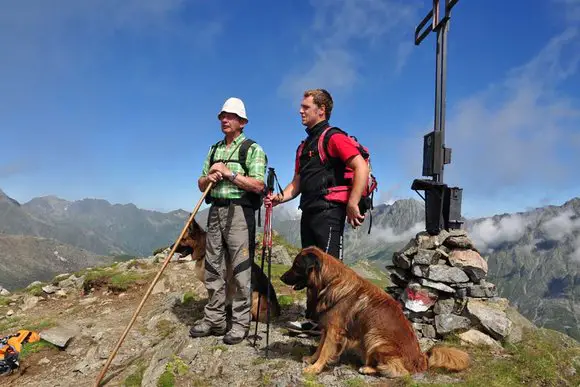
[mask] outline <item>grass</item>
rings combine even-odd
[[[9,333],[8,331],[17,327],[21,320],[21,317],[11,316],[1,320],[0,321],[0,333]],[[11,333],[15,333],[16,332],[11,332]]]
[[[165,370],[161,375],[157,383],[157,387],[171,387],[175,386],[176,377],[182,376],[186,375],[189,370],[188,366],[177,356],[173,356],[173,360],[166,364]]]
[[[324,385],[320,383],[319,383],[316,375],[308,374],[304,374],[304,386],[307,387],[321,387]]]
[[[144,373],[146,369],[146,367],[144,364],[140,364],[135,372],[129,375],[125,380],[123,384],[124,387],[139,387],[142,385],[142,381]]]
[[[45,319],[35,322],[33,322],[25,324],[24,325],[22,329],[24,329],[39,332],[39,331],[55,327],[57,325],[56,321],[49,319]]]
[[[550,386],[580,386],[580,347],[576,341],[558,332],[546,329],[539,329],[525,334],[522,342],[515,344],[505,344],[505,354],[499,355],[495,354],[485,347],[471,347],[470,351],[473,359],[471,367],[467,370],[451,376],[460,378],[464,382],[453,385],[460,386],[481,387]],[[440,384],[418,384],[407,377],[406,386],[443,386]],[[431,370],[429,374],[437,374],[441,371]]]
[[[344,386],[349,387],[365,387],[369,385],[365,380],[360,377],[354,377],[344,381]]]
[[[22,349],[19,355],[20,362],[32,354],[40,352],[46,350],[55,349],[59,349],[54,345],[46,341],[41,339],[40,341],[32,343],[27,343],[22,346]]]
[[[132,286],[145,284],[154,275],[150,273],[128,272],[115,270],[106,270],[106,268],[98,268],[84,273],[85,277],[83,284],[83,289],[86,294],[90,293],[91,289],[98,289],[104,287],[106,287],[114,293],[119,293],[127,291]]]
[[[174,331],[176,327],[174,323],[168,320],[164,319],[159,321],[158,321],[156,325],[156,328],[159,334],[162,339],[167,337],[168,336]]]
[[[190,291],[186,292],[185,292],[182,298],[182,304],[185,305],[199,300],[199,296],[195,293]]]
[[[0,296],[0,306],[10,306],[8,305],[12,302],[10,298],[4,296]]]
[[[42,289],[43,285],[44,287],[45,285],[41,283],[27,288],[25,289],[26,293],[30,294],[31,295],[36,296],[38,297],[43,295],[44,293],[44,291]]]

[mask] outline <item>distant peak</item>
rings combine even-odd
[[[9,202],[17,206],[20,206],[20,203],[16,200],[7,195],[1,188],[0,191],[0,201]]]

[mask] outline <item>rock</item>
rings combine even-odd
[[[444,315],[447,314],[451,314],[454,312],[455,304],[455,299],[451,298],[447,298],[445,299],[439,299],[434,306],[433,310],[435,314],[440,314]]]
[[[461,341],[467,344],[476,345],[486,345],[494,348],[501,349],[503,348],[498,342],[489,336],[479,331],[474,329],[470,329],[469,331],[459,334]]]
[[[468,318],[451,314],[443,314],[435,316],[435,327],[438,335],[445,335],[457,331],[469,329],[471,324],[470,320]]]
[[[45,357],[43,358],[36,364],[41,365],[49,364],[50,362],[51,361],[47,358]]]
[[[434,347],[437,342],[436,340],[429,338],[425,338],[425,337],[419,339],[419,343],[421,351],[424,353],[428,351],[432,348]]]
[[[410,257],[417,253],[418,249],[418,244],[416,239],[411,239],[404,248],[399,251],[399,253],[407,256]]]
[[[393,256],[392,261],[394,265],[402,269],[409,269],[411,266],[411,258],[403,254],[399,253],[394,253]]]
[[[495,285],[491,283],[489,283],[483,280],[477,285],[472,285],[466,288],[467,292],[467,296],[477,298],[489,298],[497,296],[497,291]]]
[[[425,265],[413,265],[411,269],[412,274],[417,277],[426,277],[428,274],[429,267]]]
[[[0,287],[0,296],[8,296],[12,293],[11,292],[1,286]]]
[[[66,297],[67,293],[64,289],[60,289],[56,291],[55,294],[60,297]]]
[[[390,278],[394,285],[402,288],[406,287],[409,281],[408,271],[406,271],[397,267],[393,266],[386,266],[386,268],[389,274],[390,274]]]
[[[421,324],[421,335],[422,333],[423,337],[427,337],[433,339],[436,337],[437,337],[437,332],[435,332],[435,328],[433,325],[429,324]]]
[[[15,312],[11,309],[9,309],[6,314],[6,316],[12,316],[14,313]]]
[[[453,294],[457,291],[456,290],[449,286],[443,283],[431,281],[423,278],[422,277],[419,281],[421,285],[425,287],[429,287],[447,293]]]
[[[97,301],[98,299],[99,298],[92,296],[94,297],[88,297],[79,299],[78,303],[81,305],[88,305],[93,303]]]
[[[440,255],[436,250],[432,250],[418,249],[418,251],[412,260],[413,264],[426,265],[437,264],[439,259]]]
[[[21,306],[21,310],[24,311],[34,308],[40,299],[40,297],[30,295],[26,295],[24,298],[23,305]]]
[[[414,312],[423,312],[428,310],[434,305],[438,298],[438,294],[434,291],[430,291],[429,289],[423,288],[417,283],[410,283],[402,294],[402,301],[404,302],[405,308]]]
[[[457,249],[451,251],[448,259],[451,265],[454,267],[462,268],[472,281],[478,283],[479,281],[487,276],[488,268],[487,262],[483,259],[479,253],[473,250]]]
[[[293,259],[289,254],[286,248],[280,245],[275,245],[273,246],[272,247],[272,253],[271,262],[276,264],[280,264],[288,266],[291,266],[293,263]]]
[[[182,263],[185,262],[189,262],[193,260],[193,259],[190,253],[189,255],[188,255],[181,257],[181,255],[178,259],[178,262]]]
[[[44,340],[57,346],[61,348],[65,348],[70,340],[81,332],[79,327],[70,325],[71,326],[60,326],[48,329],[40,332],[40,337]]]
[[[459,268],[440,265],[432,265],[428,267],[427,274],[423,276],[433,281],[439,282],[454,283],[469,282],[469,277]]]
[[[78,277],[76,277],[73,273],[71,276],[66,279],[59,282],[58,285],[59,288],[81,288],[84,282],[84,276]]]
[[[505,337],[505,341],[513,344],[518,343],[522,340],[524,332],[535,330],[538,328],[535,325],[519,313],[516,308],[512,307],[507,307],[505,310],[506,315],[512,323],[512,328],[509,334]]]
[[[165,283],[166,282],[165,279],[160,279],[155,285],[151,292],[151,294],[155,294],[164,293],[170,290],[166,288]]]
[[[450,248],[453,249],[458,248],[465,249],[469,249],[476,250],[476,249],[472,241],[465,235],[461,236],[451,236],[446,239],[444,243],[445,246]]]
[[[42,285],[42,282],[38,281],[35,281],[31,283],[26,287],[26,289],[30,289],[37,286]]]
[[[493,337],[497,339],[504,339],[511,332],[512,322],[507,317],[506,313],[498,308],[498,306],[475,299],[469,299],[467,305],[467,310],[469,314],[477,319],[481,324],[491,335]]]
[[[51,285],[47,285],[42,287],[43,292],[47,294],[52,294],[56,292],[59,288],[55,286]]]
[[[430,235],[425,231],[421,232],[416,235],[416,239],[419,249],[424,249],[431,250],[436,248],[442,245],[444,241],[448,238],[449,232],[445,230],[441,230],[439,234],[435,235]]]

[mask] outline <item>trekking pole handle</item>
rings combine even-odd
[[[275,173],[274,168],[270,167],[268,168],[267,183],[267,189],[268,193],[272,193],[274,190],[275,177],[276,177]]]

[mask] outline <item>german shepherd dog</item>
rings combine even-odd
[[[455,371],[466,369],[469,364],[469,355],[457,349],[446,347],[435,347],[427,354],[422,353],[413,328],[403,313],[401,305],[385,291],[365,280],[344,264],[316,247],[306,247],[296,256],[291,268],[281,276],[281,281],[297,290],[307,287],[315,290],[317,294],[316,310],[321,328],[321,339],[316,351],[312,356],[307,356],[302,359],[310,365],[303,370],[308,373],[319,374],[327,364],[337,362],[344,349],[355,350],[362,359],[363,365],[358,371],[363,374],[396,377],[422,372],[432,367],[440,367]]]
[[[252,304],[251,312],[252,316],[252,321],[256,321],[258,314],[258,297],[260,297],[260,304],[259,321],[265,323],[267,319],[267,295],[268,287],[270,287],[270,315],[271,319],[280,316],[280,306],[278,302],[275,290],[268,278],[256,263],[252,261],[251,274]],[[192,258],[195,263],[195,274],[198,279],[203,282],[205,273],[206,237],[207,232],[201,228],[194,218],[189,226],[187,231],[175,251],[183,256],[191,254]],[[231,302],[235,288],[235,284],[232,280],[232,268],[230,267],[227,272],[226,289],[226,299],[227,309],[231,307]]]

